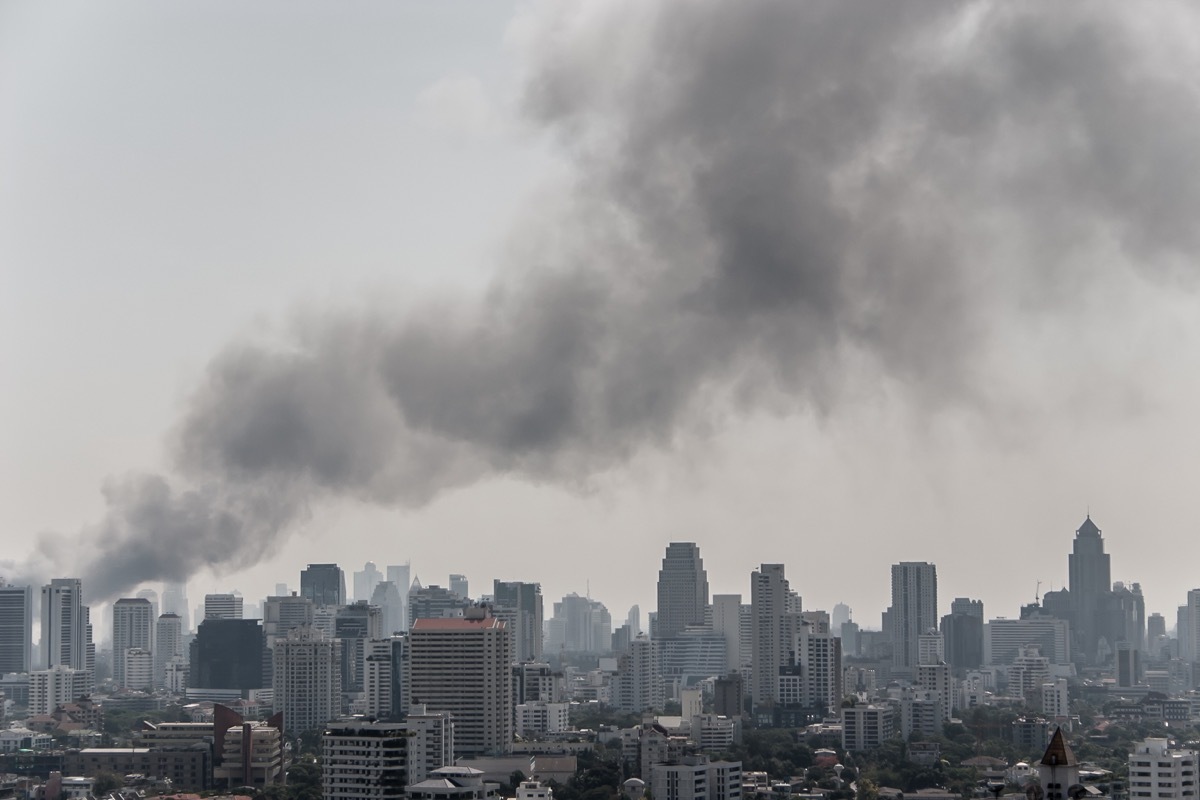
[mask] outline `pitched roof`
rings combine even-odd
[[[1092,536],[1096,536],[1100,535],[1101,531],[1090,518],[1090,514],[1086,516],[1085,520],[1077,530],[1077,534]]]
[[[1057,728],[1042,758],[1040,764],[1048,766],[1077,766],[1078,762],[1073,752],[1067,743],[1063,735],[1062,728]]]

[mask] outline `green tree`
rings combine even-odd
[[[93,794],[97,797],[102,797],[111,793],[121,788],[123,784],[122,779],[114,773],[109,771],[100,771],[94,777],[94,783]]]

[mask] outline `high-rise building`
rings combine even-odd
[[[419,580],[414,580],[409,592],[407,602],[409,618],[409,627],[417,618],[432,618],[457,614],[471,605],[470,601],[443,587],[432,585],[425,587],[420,584]]]
[[[690,542],[672,542],[667,547],[659,574],[657,587],[658,601],[654,639],[672,638],[682,633],[688,625],[704,625],[709,596],[707,576],[697,544]]]
[[[1162,643],[1166,636],[1166,628],[1165,617],[1161,614],[1156,612],[1151,614],[1147,617],[1146,636],[1146,652],[1153,657],[1158,657]]]
[[[265,598],[263,610],[263,625],[268,647],[273,648],[276,641],[286,637],[290,629],[314,625],[314,604],[309,598],[293,594],[284,596],[273,596]]]
[[[1190,749],[1174,749],[1167,738],[1149,738],[1135,745],[1128,758],[1129,797],[1138,800],[1162,800],[1197,797],[1196,774],[1200,761],[1200,753]]]
[[[454,717],[456,755],[479,755],[510,752],[511,748],[513,719],[512,686],[510,675],[511,640],[509,631],[483,608],[471,608],[460,618],[416,619],[410,634],[410,690],[413,701],[425,704],[431,711],[451,713]]]
[[[561,601],[554,603],[554,613],[547,625],[545,648],[547,652],[556,653],[560,651],[596,653],[607,652],[612,644],[612,625],[611,616],[606,607],[598,601],[572,593],[563,597]]]
[[[242,595],[231,593],[205,594],[204,605],[204,619],[243,619],[244,602]]]
[[[453,593],[464,599],[470,599],[468,578],[464,575],[460,574],[449,574],[448,588]]]
[[[982,601],[968,598],[955,598],[951,605],[951,613],[942,617],[941,629],[945,645],[945,660],[954,668],[961,670],[977,669],[983,662],[983,647],[984,613]]]
[[[42,588],[41,639],[41,661],[47,668],[61,666],[83,671],[94,677],[94,648],[90,633],[90,610],[83,604],[81,581],[77,578],[56,578]]]
[[[937,608],[937,585],[936,566],[925,562],[902,562],[892,566],[892,604],[889,610],[893,637],[893,664],[895,668],[911,672],[920,662],[919,655],[920,636],[932,630],[936,631],[938,625]]]
[[[321,795],[324,800],[402,800],[406,797],[408,732],[404,723],[360,722],[336,722],[325,728],[321,739],[322,753],[321,770],[322,790]]]
[[[29,675],[29,711],[33,714],[50,714],[57,706],[72,702],[91,691],[92,678],[86,670],[76,669],[59,664],[43,670],[33,670]]]
[[[346,604],[346,590],[344,573],[337,564],[309,564],[307,568],[301,571],[301,596],[309,598],[315,606],[340,606]]]
[[[168,686],[168,668],[172,665],[184,662],[184,650],[182,621],[178,615],[168,612],[159,616],[156,622],[156,628],[154,650],[154,686]]]
[[[152,652],[154,621],[152,604],[148,598],[120,598],[112,605],[113,659],[113,679],[118,686],[137,689],[144,689],[149,683],[131,684],[127,682],[125,671],[125,651],[134,648],[148,652]],[[144,676],[138,675],[136,680],[143,680]]]
[[[277,641],[273,653],[273,706],[275,714],[282,712],[285,734],[296,735],[320,728],[342,712],[342,641],[327,639],[319,630],[306,626],[290,629],[285,636]]]
[[[151,603],[152,611],[152,618],[156,620],[160,614],[160,605],[158,592],[150,588],[145,588],[138,591],[135,595],[136,598],[146,599]]]
[[[897,734],[897,728],[893,710],[890,706],[857,705],[852,707],[841,708],[843,730],[842,735],[843,749],[850,752],[874,750]]]
[[[28,673],[32,668],[32,587],[6,584],[0,579],[0,676],[9,673]]]
[[[186,633],[191,631],[186,582],[166,582],[163,587],[161,611],[165,613],[174,613],[180,618],[182,630]]]
[[[629,652],[618,655],[618,671],[613,680],[612,691],[612,705],[617,710],[635,713],[661,710],[664,702],[663,681],[660,663],[658,642],[641,636],[631,641]]]
[[[408,645],[406,635],[400,634],[367,642],[364,664],[364,675],[363,700],[367,716],[385,720],[400,720],[408,707],[407,689],[408,679]]]
[[[223,619],[205,619],[200,625],[191,646],[189,688],[218,689],[235,689],[244,692],[264,687],[264,662],[265,638],[259,620]]]
[[[1066,620],[1050,617],[1036,616],[1030,618],[1017,620],[1000,618],[989,621],[985,627],[984,652],[984,664],[994,666],[1013,664],[1020,655],[1023,647],[1036,643],[1042,655],[1046,656],[1051,664],[1070,664],[1071,658],[1069,625]]]
[[[725,639],[725,652],[726,656],[725,673],[741,670],[743,660],[741,644],[742,619],[741,612],[741,594],[713,594],[712,599],[712,631]]]
[[[366,650],[368,641],[383,638],[382,613],[380,609],[365,602],[355,602],[338,610],[334,622],[334,637],[342,642],[342,671],[343,691],[350,693],[363,691]]]
[[[376,584],[370,600],[370,605],[381,608],[382,626],[385,634],[399,633],[407,628],[403,615],[405,606],[399,590],[391,580],[383,580]]]
[[[399,565],[389,565],[386,570],[387,580],[394,584],[401,598],[402,608],[400,614],[400,627],[396,630],[407,631],[411,619],[408,610],[408,597],[411,584],[411,567],[409,563]]]
[[[374,592],[376,585],[384,578],[374,562],[367,561],[363,570],[354,572],[353,577],[353,585],[354,589],[353,600],[358,601],[370,601]]]
[[[792,592],[786,578],[783,564],[762,564],[759,570],[751,573],[752,657],[751,695],[755,711],[773,708],[779,702],[779,668],[787,666],[795,634],[800,631],[801,619],[800,597]]]
[[[408,709],[405,724],[409,734],[408,749],[408,779],[410,785],[424,781],[432,771],[454,763],[455,754],[454,721],[449,713],[431,712],[425,704],[414,704]]]
[[[805,619],[800,632],[794,638],[792,662],[800,668],[800,688],[799,705],[806,708],[821,708],[831,713],[837,713],[842,697],[841,640],[829,631],[827,625],[819,626]]]
[[[510,609],[516,612],[513,616],[516,625],[511,626],[514,645],[514,660],[519,662],[528,661],[540,661],[543,656],[543,602],[540,584],[515,581],[506,581],[494,580],[494,602],[496,607]]]
[[[1177,634],[1179,641],[1180,657],[1192,663],[1200,661],[1200,589],[1188,590],[1186,605],[1180,607],[1177,622]]]
[[[631,606],[626,619],[626,624],[629,626],[632,638],[642,634],[641,621],[641,617],[640,606],[636,604]]]
[[[153,654],[147,649],[135,647],[124,649],[121,660],[123,664],[122,671],[124,685],[132,689],[145,690],[154,686],[154,668]]]
[[[1104,552],[1104,544],[1101,531],[1088,516],[1077,530],[1073,545],[1073,551],[1069,556],[1069,593],[1072,634],[1081,657],[1089,661],[1097,659],[1101,624],[1100,613],[1103,597],[1110,591],[1112,584],[1111,577],[1110,556]]]

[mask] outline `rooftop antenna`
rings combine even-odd
[[[1040,604],[1040,588],[1041,580],[1038,578],[1037,583],[1035,590],[1035,604]]]

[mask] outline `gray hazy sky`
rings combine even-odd
[[[1196,286],[1200,201],[1200,17],[1189,5],[840,3],[358,4],[220,3],[0,4],[0,557],[15,575],[79,574],[107,595],[191,573],[191,595],[236,588],[256,600],[311,561],[411,563],[426,585],[462,571],[482,593],[494,578],[540,580],[548,601],[587,587],[621,619],[632,602],[653,610],[657,565],[669,540],[699,541],[714,592],[746,592],[752,567],[781,561],[808,608],[847,602],[869,627],[889,600],[889,563],[924,559],[938,564],[941,598],[982,597],[990,615],[1014,616],[1036,589],[1062,586],[1072,535],[1089,506],[1113,556],[1113,579],[1143,582],[1150,609],[1169,616],[1196,584],[1191,502],[1200,447],[1200,297]]]

